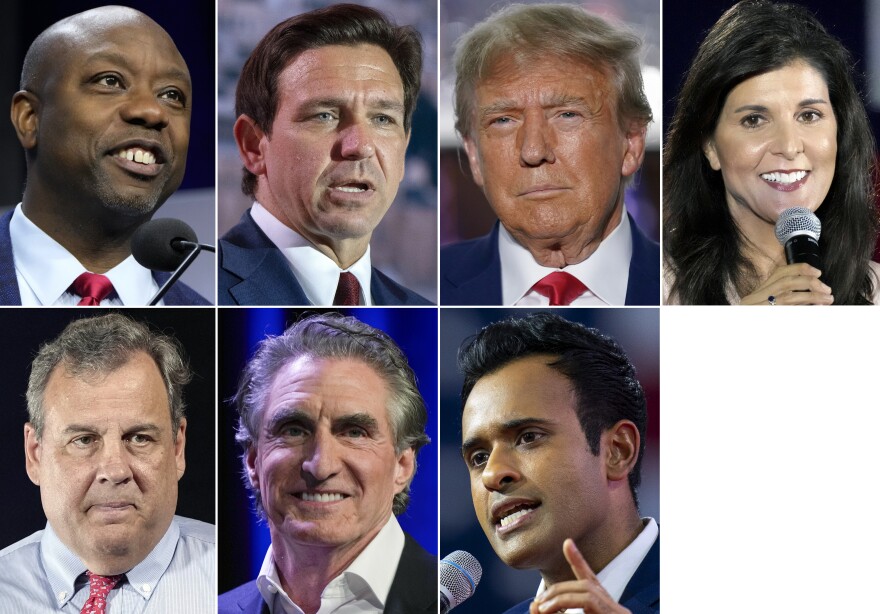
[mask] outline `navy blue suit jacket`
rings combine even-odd
[[[410,535],[405,533],[405,544],[384,610],[384,614],[436,614],[438,607],[438,562],[436,558],[421,547]],[[254,580],[247,583],[219,596],[218,601],[218,614],[269,614],[268,606],[263,600]]]
[[[234,227],[220,238],[218,252],[218,304],[223,305],[271,305],[300,306],[311,305],[285,257],[255,223],[248,210]],[[371,292],[373,303],[377,305],[433,305],[430,301],[395,282],[374,267],[372,271]]]
[[[0,218],[0,305],[21,306],[21,299],[14,262],[10,231],[10,221],[14,211],[10,211]],[[211,305],[212,303],[203,297],[190,287],[178,281],[168,291],[163,298],[165,305]],[[170,278],[170,273],[152,271],[153,278],[160,287]]]
[[[440,259],[440,305],[502,305],[501,264],[498,247],[499,224],[497,221],[491,232],[483,237],[443,247]],[[630,225],[632,237],[632,251],[625,305],[660,305],[660,246],[646,237],[630,216]]]
[[[660,610],[660,540],[658,536],[645,558],[628,583],[621,597],[619,603],[630,610],[634,614],[658,614]],[[503,614],[528,614],[532,598],[520,603],[508,610]]]

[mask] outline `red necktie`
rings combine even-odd
[[[530,289],[548,298],[550,306],[566,306],[572,304],[570,303],[589,289],[582,282],[572,275],[561,271],[557,271],[545,276]]]
[[[82,298],[78,304],[80,306],[95,306],[100,305],[101,301],[109,295],[114,288],[109,278],[103,275],[84,272],[76,278],[72,285],[74,292]]]
[[[341,272],[336,293],[333,301],[333,305],[338,306],[355,306],[360,305],[360,285],[356,277],[351,272]]]
[[[87,576],[89,577],[90,589],[89,597],[84,604],[81,610],[81,614],[105,614],[106,610],[106,598],[111,589],[119,582],[123,575],[107,576],[103,576],[87,571]]]

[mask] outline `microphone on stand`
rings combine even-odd
[[[475,590],[482,576],[482,570],[481,566],[474,556],[465,551],[457,550],[443,558],[440,563],[440,593],[439,597],[441,614],[446,614],[471,596]]]
[[[170,218],[160,218],[146,222],[136,230],[132,237],[131,248],[135,260],[145,268],[173,273],[148,303],[155,306],[192,263],[201,251],[215,252],[214,246],[199,243],[196,234],[190,226],[181,220]]]
[[[793,207],[785,210],[781,213],[775,226],[775,233],[778,240],[784,247],[787,264],[804,262],[819,270],[822,270],[820,255],[819,241],[821,230],[821,222],[813,212],[804,207]]]

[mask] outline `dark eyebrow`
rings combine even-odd
[[[342,98],[316,98],[307,100],[302,103],[301,107],[305,109],[334,108],[344,108],[349,104],[349,100]],[[406,107],[403,103],[396,100],[385,98],[371,99],[368,95],[367,100],[367,108],[377,108],[382,110],[393,111],[404,113]]]
[[[734,113],[738,113],[747,111],[760,112],[768,112],[768,107],[761,105],[744,105],[734,110]],[[800,101],[798,105],[800,107],[822,104],[830,104],[826,100],[819,98],[809,98]]]
[[[90,56],[86,62],[87,65],[93,62],[104,61],[121,66],[129,70],[133,70],[126,55],[112,51],[101,51]],[[189,89],[192,87],[189,73],[176,66],[170,65],[162,69],[159,76],[163,79],[183,81]]]
[[[315,422],[312,417],[302,410],[293,408],[283,408],[276,412],[267,423],[265,426],[266,433],[275,433],[281,425],[289,423],[298,423],[310,429],[314,428]]]
[[[334,428],[341,426],[353,426],[360,427],[370,432],[376,431],[379,427],[379,423],[372,415],[361,412],[352,414],[344,415],[334,419],[333,424]]]
[[[518,430],[524,426],[550,426],[556,423],[547,419],[531,417],[525,417],[508,421],[501,424],[497,430],[501,432],[508,432]],[[464,458],[468,451],[478,446],[482,441],[483,437],[472,437],[464,441],[461,446],[461,453]]]
[[[132,426],[125,431],[126,434],[130,433],[143,432],[158,433],[162,431],[159,426],[155,424],[149,423],[145,423]]]

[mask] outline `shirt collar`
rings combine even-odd
[[[596,575],[601,585],[617,603],[618,603],[627,585],[645,558],[659,535],[659,527],[653,518],[643,518],[644,527],[637,537],[606,566]],[[545,589],[545,584],[542,578],[537,594],[542,593]],[[581,609],[570,609],[565,612],[581,612]]]
[[[26,217],[19,202],[10,221],[10,233],[15,266],[18,277],[28,287],[19,289],[23,295],[29,290],[39,305],[76,304],[80,299],[68,290],[75,279],[87,269],[67,250]],[[113,283],[114,291],[102,304],[126,305],[146,305],[158,289],[151,271],[139,265],[132,255],[104,274]]]
[[[47,577],[59,609],[73,597],[76,591],[75,586],[77,579],[85,573],[86,568],[81,559],[66,546],[52,528],[48,522],[41,538],[40,550]],[[148,555],[137,565],[125,574],[128,582],[134,590],[146,600],[150,598],[158,582],[170,564],[177,544],[180,533],[176,519],[172,519],[170,526],[160,541]]]
[[[314,305],[332,305],[337,288],[340,273],[346,271],[354,274],[361,286],[363,304],[369,306],[373,304],[370,289],[372,269],[369,244],[364,255],[348,269],[340,269],[334,261],[314,247],[307,239],[279,220],[258,202],[254,202],[250,213],[253,220],[285,257],[310,302]]]
[[[504,305],[514,305],[530,292],[533,285],[552,272],[562,270],[578,278],[600,302],[609,305],[625,305],[630,262],[632,257],[632,239],[628,215],[624,206],[620,223],[587,259],[577,264],[567,266],[563,269],[540,266],[526,248],[517,242],[502,224],[499,231],[499,253],[502,266],[502,297]]]
[[[405,543],[404,533],[395,517],[391,515],[388,521],[380,531],[356,558],[349,567],[329,583],[322,593],[322,601],[332,594],[337,595],[345,591],[352,593],[356,599],[368,601],[380,610],[384,607],[388,597]],[[257,587],[272,612],[278,614],[282,608],[287,612],[297,612],[301,611],[290,599],[283,588],[274,562],[273,547],[270,545],[257,579]],[[277,598],[279,607],[275,607]]]

